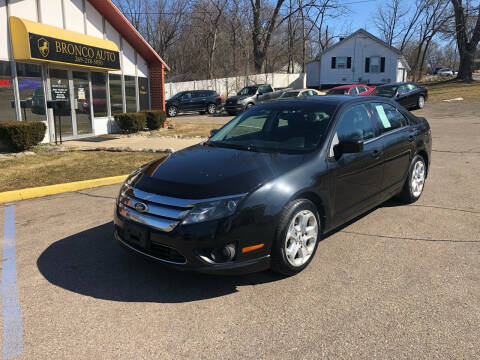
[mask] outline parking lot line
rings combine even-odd
[[[21,312],[18,295],[17,282],[16,257],[15,244],[15,217],[14,206],[11,205],[5,208],[4,225],[4,233],[2,247],[2,263],[0,284],[1,296],[1,309],[3,329],[3,340],[2,359],[9,359],[18,356],[22,353],[22,321]]]

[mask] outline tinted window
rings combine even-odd
[[[0,121],[16,121],[16,112],[14,106],[11,105],[14,104],[14,100],[13,83],[11,77],[11,72],[10,63],[7,61],[0,61],[0,117]]]
[[[345,93],[345,89],[332,89],[327,92],[327,95],[344,95]]]
[[[416,90],[418,88],[413,84],[408,84],[406,85],[409,92],[412,91]]]
[[[350,89],[349,94],[354,96],[355,95],[359,94],[358,93],[358,91],[357,87],[352,87],[354,88]]]
[[[291,91],[289,92],[285,92],[280,96],[281,98],[294,97],[298,96],[299,92],[295,92]]]
[[[388,98],[394,97],[398,87],[394,86],[383,86],[381,87],[377,87],[377,88],[373,90],[372,95],[377,96],[390,97]]]
[[[356,105],[346,111],[342,116],[338,126],[336,134],[340,142],[355,142],[368,140],[374,136],[374,132],[371,123],[366,106],[364,105]]]
[[[407,125],[408,123],[407,119],[393,106],[389,104],[381,103],[373,103],[374,113],[374,118],[377,125],[381,130],[384,133]]]
[[[106,83],[106,79],[107,73],[93,72],[91,74],[92,88],[94,117],[100,117],[107,116],[107,100]]]
[[[257,91],[258,87],[259,86],[248,86],[239,91],[239,92],[236,94],[241,96],[248,95],[255,95]]]
[[[248,149],[256,151],[283,152],[301,152],[314,150],[322,140],[332,114],[335,109],[335,105],[315,104],[287,104],[283,106],[276,105],[255,107],[236,118],[216,133],[210,140],[214,146]]]
[[[183,93],[181,97],[181,100],[186,101],[186,100],[190,100],[192,98],[192,94],[189,92],[185,92],[187,93]]]
[[[409,92],[408,87],[407,89],[407,85],[403,85],[401,86],[400,86],[398,90],[398,94],[403,95]]]

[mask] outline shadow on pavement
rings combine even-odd
[[[220,276],[206,275],[172,270],[154,262],[129,254],[119,246],[113,238],[113,224],[111,222],[79,233],[58,241],[49,246],[37,260],[37,265],[40,272],[50,283],[76,293],[101,299],[128,302],[150,302],[171,303],[188,302],[228,295],[237,291],[237,286],[258,284],[280,280],[281,276],[271,272],[265,272],[240,276]]]

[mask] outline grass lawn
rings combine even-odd
[[[64,183],[127,174],[139,166],[152,160],[160,158],[164,156],[163,154],[153,153],[147,153],[85,152],[61,152],[47,153],[6,160],[0,162],[1,171],[0,182],[0,192],[19,189]]]
[[[211,129],[217,129],[221,127],[218,123],[198,122],[187,123],[185,122],[174,122],[175,129],[160,129],[152,132],[152,135],[157,136],[199,136],[206,137],[210,136]]]
[[[450,80],[446,81],[434,83],[427,83],[428,89],[428,98],[427,102],[434,103],[442,102],[444,100],[452,99],[454,98],[461,97],[465,100],[458,103],[467,102],[480,102],[480,81],[474,81],[470,83],[467,83],[455,80]]]

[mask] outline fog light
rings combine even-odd
[[[235,248],[235,244],[231,243],[226,245],[222,248],[213,249],[210,254],[210,258],[215,262],[217,263],[221,263],[231,261],[235,258],[236,252]]]

